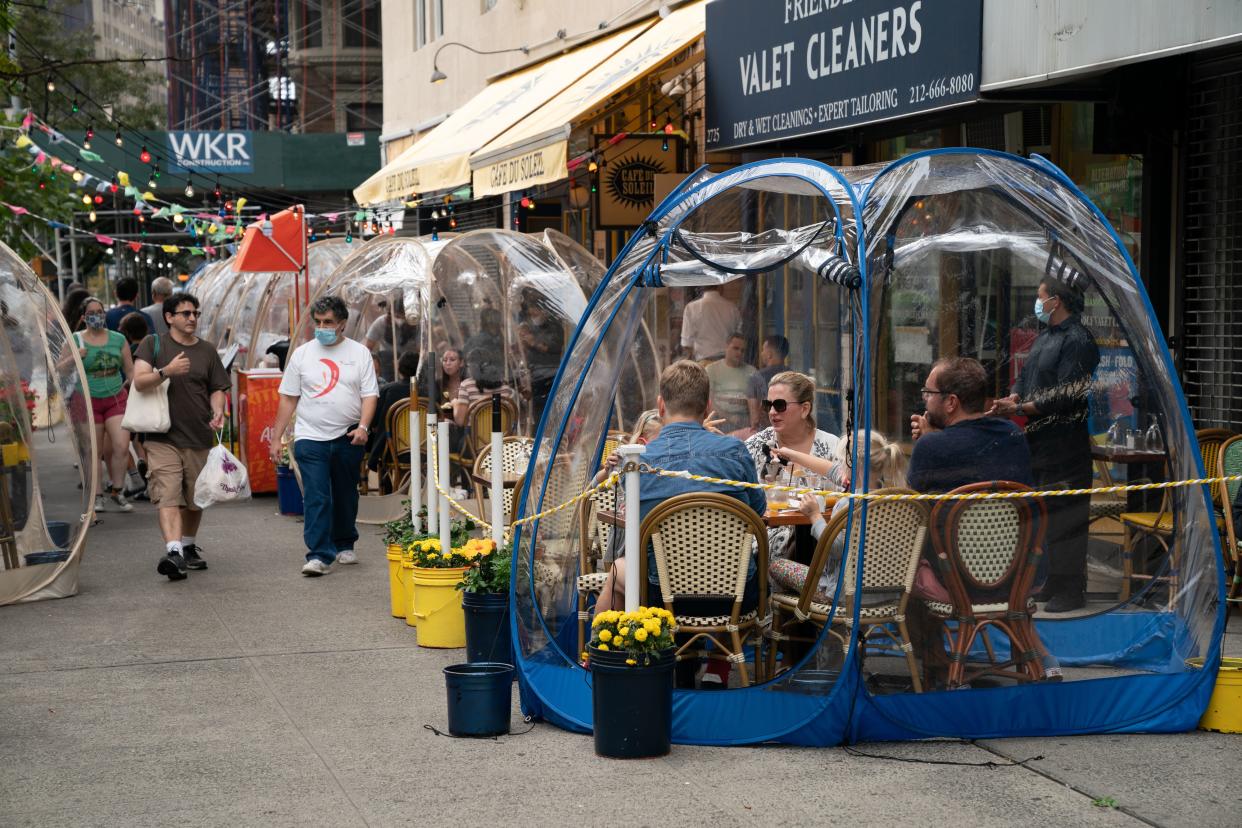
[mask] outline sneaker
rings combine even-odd
[[[318,577],[327,574],[330,570],[330,565],[317,558],[308,560],[306,564],[302,567],[301,572],[304,576],[313,577]]]
[[[342,550],[339,552],[335,562],[341,565],[350,565],[357,564],[358,562],[357,556],[354,550],[351,549],[347,550]]]
[[[118,488],[110,492],[109,498],[116,507],[118,511],[125,512],[133,512],[133,507]]]
[[[1085,595],[1080,591],[1066,591],[1052,596],[1044,606],[1044,612],[1053,614],[1070,612],[1084,608],[1086,604]]]
[[[106,498],[102,495],[97,495],[95,498],[95,506],[94,511],[97,513],[103,513],[108,511]]]
[[[157,565],[157,572],[168,577],[170,581],[177,581],[187,578],[187,565],[184,557],[180,554],[176,552],[170,552],[161,558]]]
[[[204,559],[200,556],[198,547],[194,544],[183,547],[183,554],[186,568],[196,570],[206,570],[208,567]]]

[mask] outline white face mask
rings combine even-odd
[[[1050,319],[1050,314],[1044,307],[1044,301],[1037,297],[1034,303],[1034,313],[1040,322],[1047,324]]]

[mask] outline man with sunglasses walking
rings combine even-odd
[[[148,488],[150,501],[158,507],[159,522],[165,543],[165,552],[157,564],[157,572],[175,581],[187,578],[187,569],[206,570],[207,564],[201,555],[196,536],[202,513],[193,500],[195,484],[215,440],[215,434],[222,426],[230,382],[214,344],[196,336],[200,314],[198,298],[188,293],[175,293],[164,302],[163,314],[169,333],[146,337],[137,348],[133,386],[139,391],[149,391],[167,381],[170,428],[166,433],[144,435],[148,461]]]

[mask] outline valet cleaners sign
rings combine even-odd
[[[240,131],[169,131],[168,135],[170,170],[178,172],[253,173],[253,156],[250,132]]]
[[[708,149],[726,149],[895,118],[976,100],[980,81],[982,0],[715,0],[707,5],[706,58],[706,142]]]

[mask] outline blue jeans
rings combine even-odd
[[[365,447],[351,445],[348,435],[330,441],[296,440],[293,445],[293,453],[300,470],[303,486],[304,508],[304,541],[308,549],[307,560],[318,559],[327,564],[333,563],[339,552],[352,549],[359,536],[356,528],[359,470]]]

